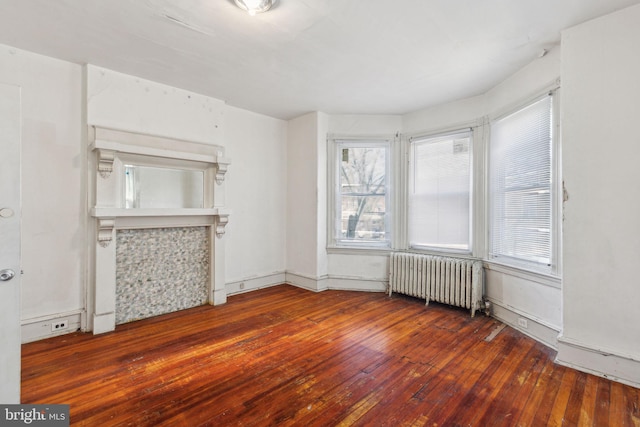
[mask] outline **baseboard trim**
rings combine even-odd
[[[605,349],[595,349],[584,343],[566,337],[560,336],[558,339],[558,350],[556,358],[556,363],[584,372],[625,384],[636,388],[640,388],[640,361],[629,356],[618,354],[615,352]]]
[[[491,316],[512,327],[520,332],[553,349],[558,349],[558,336],[561,330],[532,316],[517,310],[491,298],[486,298],[491,304]],[[524,318],[527,322],[527,328],[521,327],[518,323],[518,318]]]
[[[364,278],[345,276],[329,276],[329,289],[334,290],[354,291],[373,292],[387,292],[388,279]]]
[[[287,284],[311,291],[316,292],[320,292],[328,289],[328,276],[313,277],[292,272],[287,271],[285,274],[285,281]]]
[[[22,343],[27,343],[37,341],[48,338],[75,332],[81,329],[83,311],[72,311],[70,312],[53,314],[51,315],[22,320],[21,325],[21,339]],[[52,325],[58,323],[66,323],[67,327],[52,331]]]
[[[285,272],[279,272],[261,276],[248,278],[232,282],[226,283],[225,287],[227,296],[230,296],[278,285],[285,283],[286,278],[285,276]]]
[[[97,314],[94,313],[93,320],[93,327],[92,331],[94,335],[110,332],[115,330],[116,324],[116,317],[115,312],[109,312],[111,313]]]
[[[286,272],[286,283],[298,287],[315,292],[320,292],[326,290],[360,291],[367,292],[386,292],[387,288],[387,280],[378,278],[367,278],[344,276],[335,276],[329,275],[316,278],[309,276],[291,272]]]

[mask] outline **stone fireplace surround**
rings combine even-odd
[[[206,302],[216,305],[226,303],[224,264],[224,232],[230,213],[225,207],[224,177],[231,160],[224,157],[224,147],[215,145],[160,137],[90,126],[88,130],[89,140],[89,163],[90,217],[95,226],[90,228],[90,284],[87,297],[88,317],[88,329],[97,334],[114,330],[116,325],[116,235],[118,230],[154,230],[181,227],[204,227],[208,235],[209,269]],[[124,209],[124,166],[125,162],[157,167],[180,168],[200,170],[204,172],[204,200],[202,208],[176,208]]]
[[[193,227],[150,228],[140,229],[121,229],[116,231],[116,325],[202,305],[208,303],[208,285],[210,278],[209,232],[207,226]]]

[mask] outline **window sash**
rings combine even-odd
[[[546,271],[551,270],[554,243],[553,198],[553,97],[548,95],[505,117],[492,123],[489,156],[489,258],[511,264],[527,264]]]
[[[356,246],[378,246],[389,247],[391,243],[390,222],[390,143],[386,140],[337,140],[335,144],[336,150],[334,161],[336,166],[335,175],[335,202],[333,239],[337,245]]]
[[[471,252],[472,238],[472,225],[473,147],[471,131],[457,132],[430,137],[412,138],[410,142],[410,158],[408,210],[408,227],[409,247],[415,249],[429,249],[467,253]]]

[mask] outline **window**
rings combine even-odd
[[[390,246],[390,231],[389,209],[390,205],[389,186],[390,143],[386,141],[358,141],[336,140],[336,178],[334,232],[334,239],[337,244],[369,246]]]
[[[471,171],[472,147],[471,131],[432,137],[414,138],[410,139],[410,171],[408,204],[409,230],[409,244],[411,248],[432,248],[436,249],[467,252],[471,252],[471,195],[472,175]]]
[[[547,271],[551,271],[554,235],[553,206],[552,142],[553,138],[552,113],[553,97],[549,95],[512,114],[492,123],[489,157],[489,206],[490,210],[489,237],[489,257],[506,263],[525,264]]]

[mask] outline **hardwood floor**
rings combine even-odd
[[[640,426],[640,390],[553,364],[555,352],[508,327],[500,330],[500,322],[482,315],[471,318],[468,312],[434,304],[425,307],[421,301],[399,296],[389,297],[383,294],[335,291],[315,293],[284,285],[231,297],[225,306],[205,306],[118,326],[115,332],[97,336],[76,333],[23,345],[22,370],[22,403],[70,403],[72,425],[99,426],[299,425],[308,426],[358,425],[369,426],[533,426],[556,425],[585,426]],[[500,332],[490,341],[485,340],[494,332]]]

